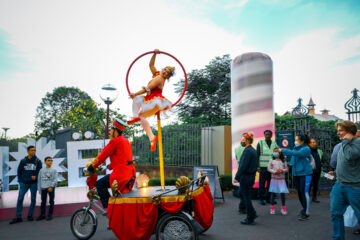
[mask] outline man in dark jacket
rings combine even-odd
[[[253,141],[253,135],[250,133],[245,133],[242,138],[241,145],[245,147],[240,159],[240,163],[234,181],[240,183],[240,193],[243,200],[246,208],[247,218],[242,221],[241,220],[241,224],[250,225],[254,225],[255,223],[254,221],[257,216],[256,212],[252,204],[251,197],[251,190],[255,180],[255,175],[257,171],[258,165],[258,157],[255,149],[251,145]]]
[[[17,174],[19,185],[19,191],[17,203],[16,214],[16,218],[11,221],[10,224],[19,223],[17,222],[22,222],[22,215],[23,201],[26,193],[30,188],[31,196],[31,202],[30,207],[28,211],[27,220],[29,221],[33,221],[33,214],[36,202],[37,182],[38,181],[37,177],[39,172],[42,167],[41,161],[35,156],[36,150],[34,146],[29,146],[27,149],[28,156],[25,157],[20,163],[17,170]]]
[[[321,173],[321,169],[322,165],[321,162],[323,155],[323,154],[322,150],[318,148],[318,146],[317,141],[313,138],[311,138],[310,141],[309,146],[311,150],[311,153],[315,161],[315,169],[313,169],[313,173],[309,193],[310,194],[312,188],[312,201],[316,203],[317,203],[321,202],[317,200],[317,196],[319,183]]]

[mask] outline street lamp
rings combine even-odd
[[[118,95],[118,94],[117,90],[115,86],[111,84],[106,84],[101,88],[100,97],[104,102],[107,106],[107,111],[105,135],[105,139],[108,139],[109,137],[109,105],[113,103],[116,99]]]
[[[1,128],[4,130],[4,136],[5,140],[7,138],[6,134],[7,136],[7,132],[10,128],[5,127]]]

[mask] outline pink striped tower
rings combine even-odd
[[[273,131],[273,136],[275,136],[274,127],[273,94],[273,70],[271,58],[267,54],[256,52],[250,52],[238,56],[232,61],[231,72],[231,96],[232,118],[232,171],[233,177],[235,176],[238,166],[234,151],[235,149],[240,143],[243,133],[248,132],[252,132],[254,135],[254,141],[253,145],[255,149],[258,141],[264,137],[263,131],[269,129]],[[259,182],[257,178],[255,182]]]

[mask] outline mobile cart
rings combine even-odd
[[[90,197],[89,205],[77,210],[72,216],[70,225],[73,233],[78,239],[88,239],[92,237],[96,230],[97,226],[97,216],[92,208],[95,207],[102,214],[107,216],[109,220],[109,226],[118,239],[149,239],[154,232],[157,239],[198,239],[198,235],[211,227],[213,218],[213,199],[209,187],[204,184],[205,176],[191,181],[187,184],[177,188],[169,185],[165,191],[158,187],[134,188],[131,192],[123,194],[118,197],[109,198],[108,213],[97,205],[95,201],[99,200],[97,196]]]

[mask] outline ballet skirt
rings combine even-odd
[[[172,103],[166,98],[162,95],[162,89],[158,88],[154,88],[146,95],[145,96],[141,95],[137,96],[133,99],[133,117],[135,118],[139,117],[139,113],[140,114],[146,118],[147,118],[154,115],[158,112],[164,112],[171,109]]]

